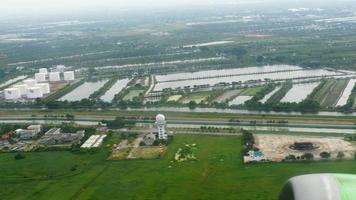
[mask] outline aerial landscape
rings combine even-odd
[[[190,200],[226,199],[247,200],[342,200],[355,199],[356,169],[356,1],[350,0],[337,1],[327,0],[262,0],[258,1],[236,0],[160,1],[94,0],[90,2],[83,0],[77,2],[52,0],[6,0],[0,4],[0,200],[77,200],[81,199]],[[332,183],[351,179],[355,181],[353,185]],[[311,197],[302,196],[313,192],[319,195]],[[339,197],[326,196],[330,192]],[[289,196],[292,189],[295,196]]]

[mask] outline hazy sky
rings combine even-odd
[[[166,7],[170,7],[175,8],[176,6],[195,5],[202,5],[225,4],[249,4],[264,3],[272,1],[279,2],[287,3],[294,2],[314,2],[318,1],[322,3],[325,2],[332,2],[353,1],[355,0],[0,0],[0,15],[20,15],[29,14],[52,13],[64,12],[87,11],[111,9],[130,9],[139,8]]]

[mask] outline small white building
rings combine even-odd
[[[166,129],[166,123],[165,116],[163,114],[159,114],[156,116],[156,120],[155,124],[157,128],[158,134],[158,139],[163,140],[161,139],[166,140],[168,139],[168,136],[165,129]]]
[[[50,92],[50,87],[48,83],[39,83],[41,84],[37,84],[36,87],[40,87],[42,91],[43,94],[49,94]]]
[[[49,75],[49,81],[52,82],[56,82],[60,81],[60,73],[58,72],[50,72]]]
[[[36,80],[32,79],[27,79],[22,82],[29,87],[35,87],[36,83],[37,84]]]
[[[4,90],[5,95],[5,99],[10,100],[16,100],[21,98],[21,93],[19,88],[8,88]]]
[[[47,75],[48,73],[48,72],[47,68],[40,68],[39,71],[39,73],[43,73]]]
[[[36,73],[35,76],[35,80],[38,82],[45,82],[46,80],[46,73]]]
[[[74,81],[75,79],[74,71],[67,71],[63,73],[64,79],[66,81]]]
[[[43,97],[43,93],[41,88],[39,87],[29,87],[28,89],[27,98],[32,99],[41,98]]]

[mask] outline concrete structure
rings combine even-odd
[[[29,87],[35,87],[36,83],[37,84],[36,80],[32,79],[26,79],[28,80],[24,80],[23,83]]]
[[[67,71],[63,73],[64,79],[66,81],[74,81],[75,79],[74,71]]]
[[[43,94],[49,94],[50,92],[50,87],[48,83],[40,83],[42,84],[37,84],[36,87],[40,87]]]
[[[56,82],[60,81],[60,73],[58,72],[50,72],[49,75],[49,81],[52,82]]]
[[[5,95],[5,99],[10,100],[16,100],[21,98],[21,93],[19,88],[8,88],[4,90]]]
[[[39,98],[43,97],[43,93],[41,88],[39,87],[29,87],[28,89],[27,98],[32,99]]]
[[[22,85],[16,85],[12,87],[14,88],[18,88],[20,90],[21,96],[26,96],[28,92],[28,86],[24,84],[20,84]]]
[[[156,116],[156,120],[155,124],[157,128],[158,134],[158,139],[163,140],[161,139],[166,140],[167,140],[168,137],[165,129],[166,125],[165,116],[163,114],[159,114]]]
[[[44,73],[36,73],[35,75],[35,79],[38,83],[41,82],[45,82],[46,80],[46,74]]]
[[[40,68],[39,71],[39,73],[43,73],[47,75],[48,73],[48,72],[47,68]]]

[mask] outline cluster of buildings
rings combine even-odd
[[[48,146],[57,145],[76,145],[81,144],[82,140],[85,135],[85,130],[78,131],[74,133],[68,133],[62,132],[60,128],[53,128],[49,130],[43,134],[43,130],[41,125],[31,125],[24,129],[18,129],[2,135],[0,138],[0,150],[11,151],[30,151],[37,148],[40,145]]]
[[[41,139],[37,142],[41,145],[59,145],[66,144],[75,145],[80,144],[82,139],[85,135],[85,131],[84,130],[78,131],[75,133],[65,133],[61,131],[61,128],[53,128],[49,130],[40,138]]]
[[[65,71],[65,66],[60,65],[50,72],[48,72],[47,68],[43,68],[39,69],[39,72],[34,74],[34,79],[28,79],[24,80],[21,84],[14,85],[4,90],[5,100],[16,100],[24,98],[28,99],[32,99],[41,98],[45,95],[50,93],[50,83],[54,83],[63,81],[67,82],[76,80],[75,79],[74,71]]]

